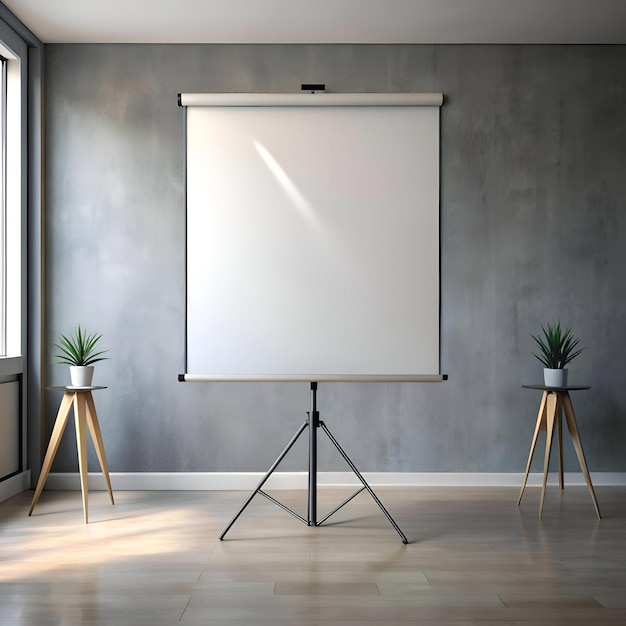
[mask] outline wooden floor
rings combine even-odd
[[[537,519],[539,488],[528,488],[521,507],[516,506],[518,488],[376,488],[377,493],[410,541],[406,546],[366,492],[358,496],[322,527],[309,528],[258,495],[221,543],[218,536],[247,494],[240,492],[115,492],[116,505],[111,507],[106,492],[90,492],[90,524],[84,525],[79,492],[44,492],[32,517],[26,516],[33,492],[26,492],[0,504],[0,625],[156,625],[181,623],[230,626],[395,625],[404,624],[441,625],[626,625],[626,488],[597,488],[598,499],[604,518],[598,522],[586,487],[567,487],[562,493],[556,486],[548,489],[542,522]],[[351,492],[320,488],[318,511],[320,518]],[[287,491],[273,494],[306,516],[306,492]]]

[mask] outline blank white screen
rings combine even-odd
[[[186,108],[187,297],[187,374],[210,380],[416,380],[439,374],[439,106],[320,106],[322,95],[314,94],[316,106],[190,106]]]

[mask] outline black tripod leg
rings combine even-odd
[[[295,443],[309,423],[307,419],[302,425],[270,468],[255,488],[250,494],[247,499],[230,521],[219,537],[220,540],[223,540],[226,534],[257,493],[260,491],[264,484],[273,472]]]
[[[374,500],[385,515],[402,540],[403,544],[407,544],[408,540],[386,509],[382,503],[360,473],[356,467],[327,428],[323,421],[320,421],[319,424],[339,452]]]

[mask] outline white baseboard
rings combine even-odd
[[[261,472],[209,472],[205,473],[163,472],[159,473],[110,473],[113,490],[171,490],[175,491],[198,490],[253,490],[265,474]],[[363,478],[373,487],[429,486],[474,487],[497,486],[522,487],[523,473],[407,473],[363,472]],[[307,489],[308,476],[307,472],[275,472],[264,485],[264,489]],[[318,472],[318,486],[360,486],[357,476],[349,472]],[[47,479],[45,488],[51,490],[79,490],[80,486],[78,473],[51,473]],[[590,474],[594,486],[626,486],[626,472],[599,472]],[[582,473],[564,473],[565,486],[586,485]],[[106,488],[101,473],[89,473],[89,489],[102,490]],[[543,474],[539,473],[530,473],[527,486],[541,486]],[[550,473],[547,484],[554,485],[558,484],[557,473]]]
[[[22,492],[30,489],[31,483],[31,471],[27,470],[0,482],[0,502],[8,499]]]

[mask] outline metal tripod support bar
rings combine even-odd
[[[320,526],[361,492],[367,490],[370,495],[399,535],[404,544],[408,543],[407,538],[353,463],[326,426],[319,418],[319,413],[317,409],[317,382],[311,382],[311,409],[307,414],[307,419],[300,427],[284,449],[226,526],[219,537],[221,541],[252,500],[256,494],[260,494],[308,526]],[[317,520],[317,428],[321,428],[350,467],[363,486],[331,511],[321,521]],[[262,487],[308,426],[309,430],[308,489],[308,504],[307,519],[298,514],[282,503],[263,491]]]

